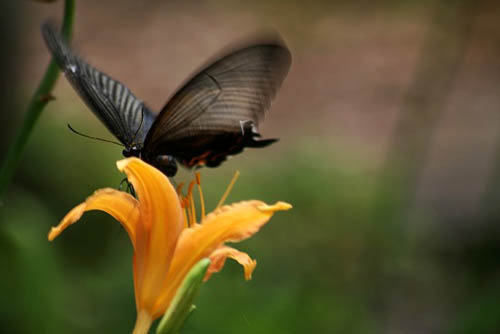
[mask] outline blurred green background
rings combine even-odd
[[[500,333],[500,135],[500,5],[493,1],[283,1],[202,1],[134,0],[112,1],[77,1],[74,46],[90,63],[123,82],[154,109],[159,110],[170,94],[201,64],[224,47],[259,30],[271,28],[280,32],[294,55],[291,70],[260,131],[267,137],[280,137],[280,142],[264,150],[248,150],[217,169],[201,170],[208,207],[213,209],[235,170],[242,174],[229,198],[229,202],[255,198],[271,202],[282,200],[294,204],[294,210],[277,214],[255,237],[235,246],[259,260],[251,282],[244,282],[242,269],[231,261],[201,289],[195,312],[186,324],[183,333]],[[115,161],[121,158],[121,148],[76,136],[67,129],[66,123],[90,135],[112,138],[62,77],[53,93],[58,98],[49,104],[30,139],[19,168],[0,208],[0,333],[128,333],[135,321],[130,242],[120,226],[105,214],[91,211],[53,243],[46,241],[48,229],[97,188],[118,186],[123,176],[115,169]],[[2,126],[0,146],[2,159],[23,118],[25,108],[50,58],[38,30],[46,18],[61,19],[62,1],[47,4],[25,1],[10,1],[2,4],[1,21],[4,47],[1,57]],[[175,180],[189,180],[192,174],[183,170]]]

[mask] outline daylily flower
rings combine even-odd
[[[236,242],[248,238],[258,231],[271,217],[275,211],[290,209],[291,205],[280,201],[272,206],[256,200],[240,202],[232,205],[222,206],[205,216],[201,188],[202,214],[201,222],[197,224],[192,192],[194,181],[190,185],[187,196],[179,195],[164,174],[137,158],[128,158],[117,162],[118,169],[126,174],[137,195],[137,199],[127,193],[109,188],[98,190],[83,203],[77,206],[66,215],[57,227],[52,228],[48,237],[51,241],[70,225],[78,221],[84,212],[91,210],[105,211],[121,223],[128,234],[134,248],[133,269],[137,316],[134,333],[147,333],[153,321],[165,313],[187,273],[199,260],[209,257],[211,261],[205,279],[222,269],[226,258],[232,258],[244,266],[245,279],[250,279],[256,264],[247,254],[225,245],[225,241]]]

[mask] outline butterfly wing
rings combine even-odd
[[[66,43],[53,24],[45,22],[42,27],[42,33],[47,46],[58,65],[62,70],[68,80],[94,114],[101,120],[111,133],[117,137],[127,148],[136,143],[142,146],[148,131],[156,117],[144,104],[141,100],[135,97],[129,89],[122,84],[88,64],[75,54]]]
[[[241,152],[244,147],[262,147],[276,141],[272,139],[258,140],[257,126],[270,106],[271,102],[289,70],[291,59],[290,53],[280,40],[275,39],[239,49],[224,56],[199,72],[174,94],[161,111],[146,138],[144,146],[145,154],[151,160],[157,155],[172,155],[180,162],[188,167],[204,164],[211,167],[217,166],[229,155]]]

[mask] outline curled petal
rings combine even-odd
[[[127,232],[135,248],[135,231],[139,218],[139,206],[138,201],[129,194],[109,188],[98,190],[91,196],[87,198],[85,202],[72,209],[62,220],[58,226],[52,228],[48,236],[49,241],[53,240],[69,226],[80,219],[84,212],[92,210],[98,210],[106,212],[115,218],[124,228]]]
[[[253,272],[257,264],[257,261],[250,258],[248,254],[240,251],[231,247],[226,246],[222,246],[215,250],[210,256],[211,263],[204,278],[204,281],[207,281],[213,273],[219,272],[223,267],[225,263],[226,258],[231,258],[235,260],[244,267],[244,275],[246,280],[250,280]]]
[[[209,257],[220,245],[227,241],[237,242],[246,239],[258,231],[271,217],[275,211],[291,209],[291,205],[283,202],[279,202],[274,205],[268,205],[260,201],[244,201],[228,206],[224,206],[218,209],[206,216],[202,223],[191,228],[184,229],[180,237],[169,273],[168,283],[157,303],[163,308],[167,308],[178,287],[189,270],[201,259],[205,257]]]
[[[199,237],[205,234],[214,234],[222,242],[238,242],[248,238],[254,234],[271,218],[275,211],[289,210],[293,206],[284,202],[278,202],[272,206],[260,201],[254,200],[252,201],[246,201],[224,206],[212,212],[203,220],[201,229],[205,232],[193,232]]]

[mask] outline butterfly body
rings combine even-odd
[[[117,137],[125,147],[122,154],[126,157],[135,156],[155,166],[168,176],[175,176],[178,163],[189,169],[203,166],[217,167],[231,155],[241,153],[245,147],[257,148],[267,146],[277,139],[261,139],[257,129],[258,124],[270,106],[271,102],[288,71],[292,59],[288,50],[280,41],[268,41],[238,49],[229,53],[206,66],[198,72],[171,97],[157,116],[124,85],[86,63],[72,51],[52,24],[47,23],[42,26],[42,32],[47,45],[57,63],[65,73],[66,77],[87,105],[105,125],[111,133]]]

